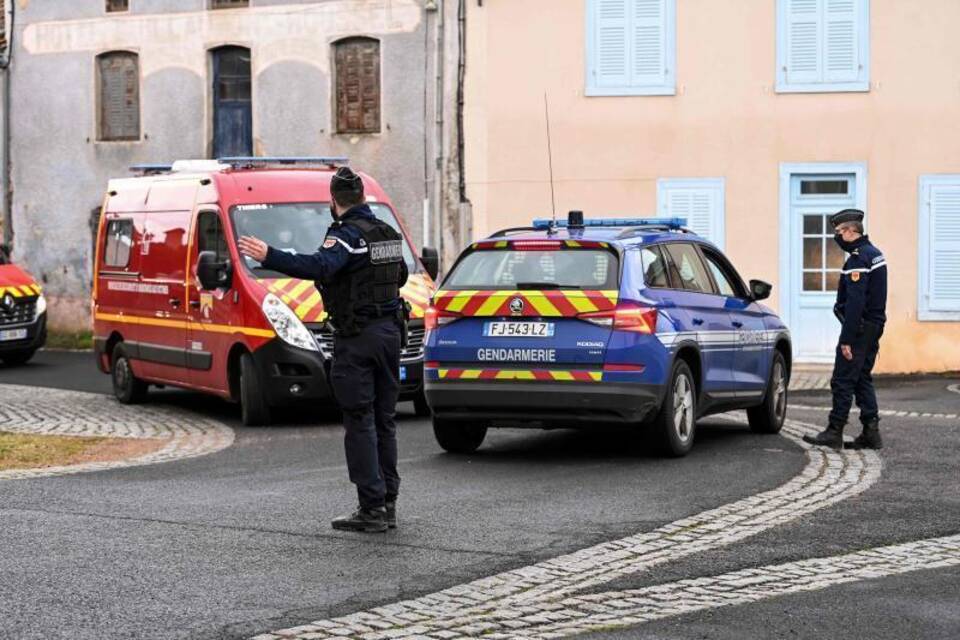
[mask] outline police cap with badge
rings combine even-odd
[[[829,221],[830,225],[834,228],[844,223],[855,222],[862,223],[865,214],[862,210],[850,208],[840,211],[830,216]]]
[[[337,170],[331,179],[330,190],[333,196],[339,200],[341,198],[348,200],[354,201],[360,198],[364,192],[363,182],[359,175],[352,171],[349,167],[341,166]]]

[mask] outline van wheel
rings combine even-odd
[[[775,352],[771,368],[771,372],[764,399],[762,404],[747,409],[748,420],[751,431],[755,433],[770,434],[776,434],[781,430],[786,418],[788,399],[788,378],[786,371],[785,361],[781,353]]]
[[[691,449],[694,441],[696,428],[696,389],[689,366],[682,359],[674,363],[668,387],[660,409],[650,425],[655,446],[664,454],[674,457],[684,457]]]
[[[133,372],[130,359],[125,346],[121,343],[115,346],[112,352],[111,365],[111,372],[113,391],[117,400],[124,404],[137,404],[143,402],[146,398],[148,386],[146,382],[136,377]]]
[[[26,363],[35,355],[35,350],[29,350],[25,351],[17,351],[3,354],[1,358],[6,365],[11,366],[18,366]]]
[[[483,424],[461,422],[446,420],[433,417],[433,430],[438,443],[446,452],[465,454],[472,453],[477,450],[482,443],[487,432],[487,426]]]
[[[427,417],[431,415],[432,411],[427,402],[423,389],[421,389],[414,398],[413,401],[415,411],[415,415],[419,417]]]
[[[270,412],[257,369],[252,356],[248,353],[243,353],[240,359],[240,379],[239,383],[240,391],[241,416],[242,422],[245,426],[262,426],[269,425],[271,420]]]

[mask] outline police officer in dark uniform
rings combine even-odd
[[[345,449],[350,479],[357,487],[359,507],[353,514],[332,520],[335,529],[369,532],[381,532],[396,526],[396,503],[400,480],[397,470],[397,446],[394,416],[399,390],[399,367],[401,343],[405,328],[404,305],[398,291],[406,281],[408,272],[402,253],[402,237],[390,225],[377,219],[365,201],[362,179],[347,167],[341,167],[331,179],[332,213],[334,220],[321,247],[315,254],[290,254],[268,246],[256,238],[241,238],[239,245],[242,252],[258,260],[266,267],[292,277],[315,280],[334,332],[334,353],[330,379],[334,394],[343,412],[345,431]]]
[[[879,428],[879,412],[871,373],[875,363],[886,318],[885,311],[887,295],[887,270],[884,256],[863,233],[863,210],[846,209],[831,216],[830,222],[835,228],[835,241],[849,256],[842,269],[834,312],[842,324],[831,383],[832,397],[832,408],[826,429],[815,436],[804,436],[805,441],[838,449],[843,447],[843,432],[854,396],[860,411],[860,419],[864,429],[851,446],[860,449],[881,449],[882,443]]]

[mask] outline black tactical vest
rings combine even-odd
[[[350,336],[358,334],[368,320],[396,313],[395,309],[381,311],[377,308],[399,299],[399,280],[403,261],[402,248],[402,236],[385,222],[355,217],[346,220],[339,221],[343,225],[350,224],[360,231],[367,248],[363,265],[351,271],[340,271],[329,282],[325,283],[320,293],[326,310],[337,335]]]

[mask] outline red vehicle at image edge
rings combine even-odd
[[[322,243],[331,222],[329,180],[344,158],[228,158],[219,160],[184,160],[169,166],[135,166],[142,176],[110,180],[104,202],[98,234],[93,292],[94,346],[99,369],[111,374],[115,396],[123,403],[142,402],[150,384],[168,385],[204,391],[240,403],[244,425],[269,424],[272,407],[307,401],[335,402],[327,380],[334,342],[319,294],[312,282],[286,277],[240,255],[235,244],[240,235],[257,236],[279,250],[313,254]],[[401,399],[414,401],[418,414],[429,413],[423,394],[423,315],[433,293],[438,261],[436,251],[426,247],[418,260],[408,234],[384,190],[370,177],[362,174],[368,203],[375,214],[404,235],[404,258],[411,274],[401,293],[411,308],[408,343],[401,355]]]

